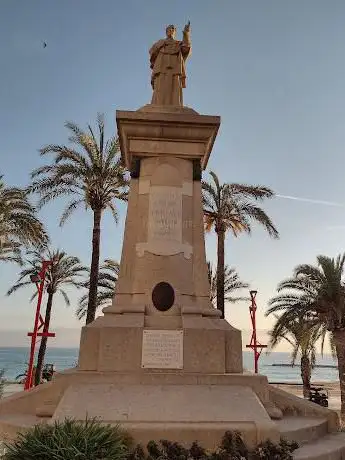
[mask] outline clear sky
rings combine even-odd
[[[273,0],[197,0],[162,2],[152,0],[100,1],[86,0],[32,1],[2,0],[0,7],[0,81],[1,171],[9,185],[27,185],[31,170],[43,163],[36,150],[47,143],[65,143],[67,138],[64,122],[71,119],[82,126],[95,120],[97,112],[105,112],[109,136],[115,132],[115,109],[134,110],[149,102],[151,95],[148,50],[152,43],[163,36],[166,24],[176,23],[179,35],[186,21],[191,20],[193,52],[187,65],[188,79],[184,98],[186,104],[203,114],[222,115],[222,125],[208,166],[224,181],[268,185],[280,195],[297,198],[277,198],[265,206],[281,233],[280,241],[270,240],[263,230],[255,227],[252,237],[228,238],[226,244],[226,262],[237,268],[242,278],[258,289],[259,329],[267,329],[271,322],[262,316],[268,300],[274,293],[277,282],[290,274],[295,264],[313,262],[319,252],[332,256],[344,251],[345,209],[344,189],[345,115],[345,3],[341,0],[292,0],[288,2]],[[92,215],[81,210],[60,230],[57,222],[64,204],[60,201],[48,206],[41,214],[50,232],[54,246],[59,247],[89,263]],[[28,303],[29,290],[9,297],[0,297],[0,329],[15,330],[30,328],[33,318],[33,306]],[[120,258],[125,209],[121,206],[121,222],[117,227],[108,215],[103,220],[101,257]],[[55,304],[53,328],[75,328],[79,326],[72,307],[66,309],[60,299]],[[228,306],[227,316],[232,324],[249,330],[248,305]],[[16,277],[17,267],[1,265],[0,292],[4,294]],[[214,237],[207,237],[207,256],[214,261],[216,245]],[[71,298],[75,305],[78,296],[72,293]]]

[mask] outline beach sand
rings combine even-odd
[[[339,382],[313,382],[312,385],[314,387],[322,387],[328,391],[329,399],[329,408],[336,411],[340,411],[340,389]],[[303,388],[301,384],[295,384],[281,383],[277,384],[273,383],[271,384],[283,390],[293,394],[302,398],[303,398]]]
[[[17,383],[7,383],[9,384],[5,384],[4,388],[3,397],[6,397],[18,392],[22,391],[24,389],[24,385]]]

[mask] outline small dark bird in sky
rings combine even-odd
[[[43,48],[46,48],[47,47],[47,43],[45,42],[43,42]]]

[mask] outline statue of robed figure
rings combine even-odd
[[[149,49],[151,69],[152,69],[151,84],[153,89],[152,104],[158,105],[183,106],[183,101],[182,88],[186,88],[186,80],[185,61],[191,53],[190,26],[190,21],[183,30],[183,40],[179,41],[175,39],[176,33],[176,29],[174,25],[169,25],[166,29],[166,38],[158,41]]]

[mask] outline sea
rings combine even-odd
[[[293,367],[287,366],[279,366],[279,364],[287,364],[291,363],[291,357],[289,353],[277,352],[272,352],[268,354],[263,352],[259,361],[259,373],[267,376],[270,382],[276,382],[301,383],[300,370],[298,366]],[[0,347],[0,369],[4,370],[5,379],[9,381],[15,381],[17,376],[24,373],[27,367],[29,356],[29,352],[28,348],[13,347]],[[45,362],[54,364],[58,372],[76,366],[78,359],[78,348],[48,348]],[[329,355],[319,356],[317,358],[317,365],[325,366],[334,366],[334,368],[328,367],[317,367],[313,370],[312,381],[318,382],[323,381],[338,381],[337,363]],[[253,354],[249,351],[243,351],[243,360],[245,369],[252,372],[254,368],[253,358]]]

